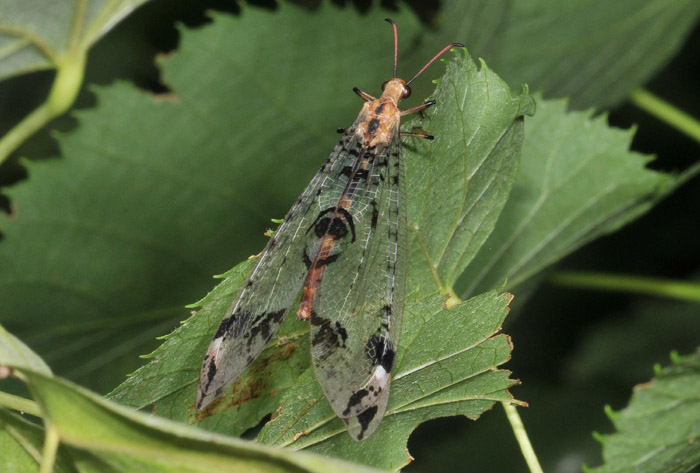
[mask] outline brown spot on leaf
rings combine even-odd
[[[275,421],[281,417],[283,413],[283,404],[280,404],[278,408],[276,409],[274,414],[271,417],[267,423],[269,424]]]
[[[241,405],[252,400],[256,399],[261,396],[264,384],[262,380],[259,379],[252,383],[235,383],[233,392],[231,396],[231,400],[226,407],[230,408]]]
[[[294,343],[289,343],[284,349],[282,353],[283,358],[286,359],[290,358],[299,346],[298,344]]]
[[[212,415],[218,411],[218,407],[224,400],[223,396],[219,396],[210,403],[202,410],[197,410],[193,402],[193,404],[190,407],[195,413],[193,417],[194,422],[198,422]]]

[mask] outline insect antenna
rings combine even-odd
[[[384,19],[392,25],[394,36],[394,55],[393,76],[391,77],[396,77],[397,73],[398,46],[398,35],[397,26],[393,20],[389,18]]]
[[[461,43],[451,43],[446,46],[440,51],[429,61],[414,75],[415,76],[406,83],[407,86],[414,80],[423,72],[434,62],[443,54],[450,49],[454,47],[464,47],[465,45]]]

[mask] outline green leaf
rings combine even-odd
[[[694,0],[628,0],[621,2],[609,2],[604,0],[582,1],[532,0],[521,2],[506,0],[478,0],[466,2],[445,2],[440,13],[440,29],[430,35],[431,40],[425,43],[460,41],[467,45],[474,56],[482,57],[514,88],[527,81],[533,91],[543,91],[547,97],[571,97],[571,106],[578,109],[594,106],[604,108],[620,103],[634,89],[642,85],[664,66],[681,47],[700,16],[700,3]]]
[[[353,465],[315,455],[261,446],[252,443],[216,435],[121,407],[68,382],[25,370],[24,375],[28,378],[30,388],[45,412],[46,417],[57,431],[62,444],[69,446],[79,460],[80,467],[104,471],[105,467],[117,472],[147,471],[151,472],[220,471],[286,472],[291,470],[308,472],[337,471],[374,471],[358,465]]]
[[[538,101],[538,113],[526,122],[527,139],[523,145],[520,170],[509,199],[493,232],[461,277],[458,293],[466,297],[502,285],[507,279],[509,289],[523,284],[544,268],[600,235],[614,231],[643,213],[674,187],[675,181],[671,176],[644,168],[650,157],[628,151],[634,130],[619,130],[608,127],[606,115],[592,117],[592,112],[566,112],[566,101]]]
[[[262,472],[311,471],[370,471],[369,469],[310,454],[293,453],[288,450],[260,446],[253,443],[219,436],[120,406],[69,382],[53,377],[50,372],[36,372],[24,360],[39,358],[23,346],[24,353],[4,351],[0,364],[9,367],[27,384],[34,398],[40,404],[43,421],[57,432],[61,445],[70,447],[70,456],[64,451],[59,452],[57,471],[112,471],[116,472],[249,471]],[[41,433],[38,427],[0,408],[0,446],[4,447],[0,463],[13,466],[9,471],[35,470],[36,463],[41,461]],[[18,344],[14,336],[3,330],[0,334],[0,347]],[[12,452],[9,459],[6,452]]]
[[[3,408],[0,408],[0,452],[0,471],[7,472],[31,472],[38,471],[41,458],[41,454],[44,435],[42,428]],[[70,468],[70,464],[60,454],[54,471],[58,473],[75,472],[75,468]]]
[[[11,334],[0,324],[0,367],[10,365],[29,369],[41,373],[51,375],[51,370],[40,357],[22,342]]]
[[[133,10],[147,0],[96,0],[80,2],[59,2],[51,0],[32,0],[30,6],[25,0],[0,0],[0,80],[7,77],[41,69],[55,68],[69,55],[74,55],[76,50],[86,51],[96,42]]]
[[[605,473],[633,471],[643,473],[649,472],[678,473],[690,471],[700,463],[700,446],[697,441],[700,436],[700,400],[697,395],[700,390],[700,349],[693,354],[685,357],[672,356],[672,366],[656,369],[656,377],[649,382],[636,387],[627,408],[617,412],[609,411],[609,415],[617,430],[615,434],[598,436],[603,446],[604,465],[587,471]]]
[[[433,143],[411,143],[405,153],[407,183],[409,243],[407,287],[409,291],[419,286],[423,294],[431,294],[436,288],[443,293],[450,292],[455,281],[492,231],[507,199],[516,176],[523,137],[523,115],[534,113],[534,102],[525,89],[522,95],[512,96],[509,87],[482,62],[480,70],[471,59],[461,66],[448,68],[435,93],[437,103],[423,126],[439,135]]]

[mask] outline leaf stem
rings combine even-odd
[[[529,468],[532,473],[543,473],[543,472],[520,417],[515,406],[506,402],[501,402],[504,409],[522,453]]]
[[[28,399],[18,396],[3,392],[0,392],[0,405],[9,409],[32,415],[37,417],[41,417],[41,412],[37,403]]]
[[[633,91],[630,95],[631,102],[641,109],[647,112],[677,129],[696,141],[700,143],[700,122],[691,116],[667,102],[644,89],[640,88]]]
[[[681,281],[656,278],[642,277],[630,275],[595,272],[559,271],[549,279],[553,283],[562,286],[613,291],[619,291],[658,296],[693,302],[700,302],[700,284]]]
[[[85,51],[76,51],[75,53],[66,55],[57,65],[56,75],[52,87],[46,100],[10,130],[0,141],[0,164],[4,163],[8,156],[30,137],[49,122],[67,111],[75,100],[82,84],[85,66]]]
[[[43,451],[42,454],[42,459],[39,473],[51,473],[54,467],[56,455],[59,444],[59,437],[58,432],[54,426],[49,422],[47,422],[46,427]]]

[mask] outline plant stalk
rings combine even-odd
[[[504,409],[522,453],[531,473],[543,473],[543,472],[520,417],[515,406],[506,402],[501,402]]]
[[[681,281],[619,274],[613,274],[594,272],[559,271],[550,278],[551,282],[561,286],[612,291],[618,291],[665,297],[685,301],[700,302],[700,284]]]
[[[41,411],[37,403],[28,399],[18,396],[3,392],[0,392],[0,406],[13,410],[32,415],[37,417],[41,417]]]
[[[693,117],[644,89],[640,88],[632,92],[630,96],[631,102],[641,109],[647,112],[682,132],[694,140],[700,143],[700,122]]]
[[[57,430],[52,426],[50,422],[47,422],[44,441],[44,444],[41,463],[39,473],[52,473],[55,462],[57,450],[59,445],[59,436]]]
[[[18,148],[30,137],[52,120],[66,112],[74,102],[81,87],[83,81],[85,65],[85,52],[77,52],[67,56],[57,64],[56,76],[46,100],[10,130],[0,141],[0,165]]]

